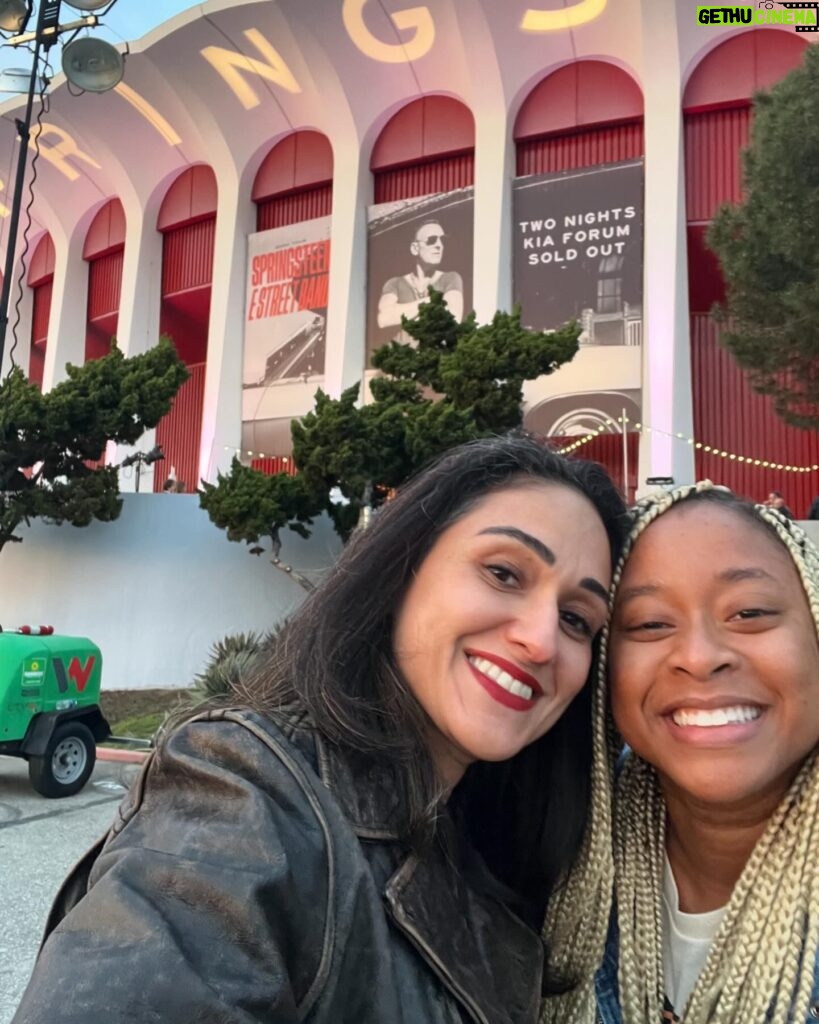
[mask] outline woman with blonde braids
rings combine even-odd
[[[612,721],[630,749],[616,779],[614,813],[615,910],[605,960],[597,978],[598,1011],[604,1024],[649,1024],[681,1020],[688,1024],[799,1024],[819,1018],[819,761],[819,556],[800,528],[773,510],[747,503],[707,482],[642,502],[614,578],[613,615],[606,640]],[[609,737],[609,757],[617,753],[611,722],[598,715],[598,741]],[[605,707],[606,665],[602,666],[598,707]]]

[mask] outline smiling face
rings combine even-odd
[[[769,815],[788,788],[803,759],[819,741],[819,651],[816,629],[797,570],[786,548],[762,526],[725,507],[697,502],[676,507],[651,524],[635,544],[618,590],[611,633],[610,681],[613,716],[624,739],[642,758],[655,766],[667,796],[711,806]]]
[[[561,484],[518,484],[488,495],[442,533],[416,572],[398,611],[393,637],[397,666],[432,723],[431,750],[442,777],[453,786],[471,762],[506,760],[543,735],[553,725],[585,683],[590,668],[593,638],[605,621],[611,555],[606,532],[594,506],[578,492]]]
[[[438,222],[429,222],[422,225],[418,230],[411,246],[411,251],[421,262],[430,266],[437,266],[442,260],[444,249],[444,230]]]

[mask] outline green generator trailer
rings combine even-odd
[[[86,638],[55,635],[51,626],[23,627],[15,631],[0,631],[0,755],[20,757],[28,761],[30,781],[35,790],[46,797],[57,798],[75,794],[83,788],[95,765],[96,743],[110,736],[110,728],[99,707],[102,660],[99,648]]]

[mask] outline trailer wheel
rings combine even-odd
[[[29,758],[29,778],[34,789],[46,798],[59,798],[75,794],[84,787],[93,769],[96,756],[96,745],[92,733],[81,721],[63,723],[55,729],[43,756]]]

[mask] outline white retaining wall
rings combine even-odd
[[[49,526],[37,521],[22,531],[23,544],[8,544],[0,554],[0,625],[9,630],[23,624],[51,624],[59,634],[88,636],[101,647],[103,658],[103,687],[110,689],[186,686],[206,662],[210,644],[229,632],[267,629],[299,604],[305,593],[294,581],[270,565],[267,556],[252,557],[244,544],[230,543],[199,508],[197,495],[125,494],[121,517],[113,523],[94,523],[87,528]],[[320,570],[331,566],[340,544],[328,520],[321,519],[307,542],[285,530],[281,558],[300,570]]]

